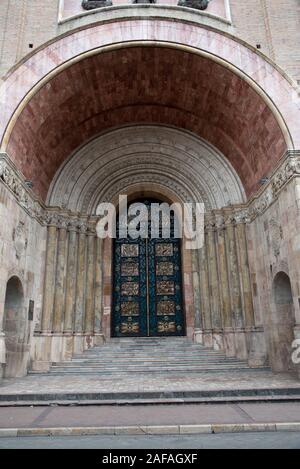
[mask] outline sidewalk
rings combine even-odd
[[[251,431],[300,431],[300,403],[246,403],[244,404],[179,405],[127,406],[73,406],[28,407],[0,408],[0,436],[51,435],[120,434],[154,434],[211,433]]]

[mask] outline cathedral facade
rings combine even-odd
[[[274,372],[299,373],[299,364],[291,358],[300,338],[300,8],[298,0],[179,0],[136,1],[122,0],[2,0],[0,18],[0,378],[25,376],[29,370],[47,372],[52,363],[71,359],[73,355],[117,337],[187,336],[191,340],[248,362],[249,367],[263,367],[269,364]],[[125,194],[130,204],[141,200],[174,203],[203,203],[205,208],[204,243],[201,249],[187,250],[184,243],[170,239],[153,243],[98,238],[96,230],[98,205],[102,202],[118,205],[120,194]]]

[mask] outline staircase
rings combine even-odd
[[[221,352],[196,344],[184,337],[168,338],[137,338],[113,339],[105,345],[93,348],[73,357],[71,361],[66,361],[58,363],[53,363],[49,373],[53,375],[85,374],[106,375],[110,377],[116,376],[145,374],[149,375],[178,374],[213,372],[229,372],[246,370],[250,371],[247,362],[234,358],[228,358]],[[36,371],[29,374],[36,374]]]

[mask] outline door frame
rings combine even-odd
[[[102,241],[102,264],[103,278],[102,303],[103,307],[101,324],[101,328],[105,340],[108,341],[112,339],[112,323],[113,293],[113,254],[114,244],[112,239],[107,238]],[[184,316],[185,336],[190,339],[194,339],[195,329],[195,312],[194,295],[193,276],[192,251],[185,249],[185,238],[183,237],[181,241],[181,265],[182,287],[183,315]],[[182,206],[183,202],[178,196],[165,187],[151,183],[148,185],[143,183],[143,186],[135,185],[127,188],[122,192],[128,195],[128,204],[135,199],[144,198],[151,198],[161,200],[171,204],[178,201]],[[118,204],[119,194],[117,194],[111,202],[118,208]]]

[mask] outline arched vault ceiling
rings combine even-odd
[[[49,205],[62,206],[76,212],[94,214],[99,202],[111,202],[120,194],[127,194],[130,187],[140,184],[147,188],[157,185],[175,194],[183,202],[203,202],[207,209],[219,208],[232,204],[244,202],[245,196],[242,185],[236,173],[228,161],[213,147],[190,133],[163,126],[136,125],[118,129],[107,133],[91,141],[72,156],[60,169],[55,177],[48,196]]]
[[[254,192],[261,177],[268,172],[281,157],[286,149],[284,138],[276,119],[266,104],[253,88],[231,71],[207,58],[177,49],[154,46],[125,48],[98,54],[84,59],[61,72],[38,91],[21,113],[12,132],[7,149],[9,155],[18,165],[27,178],[32,180],[36,192],[45,198],[54,175],[64,160],[82,144],[107,129],[130,124],[163,124],[191,131],[212,144],[226,156],[238,174],[248,195]]]

